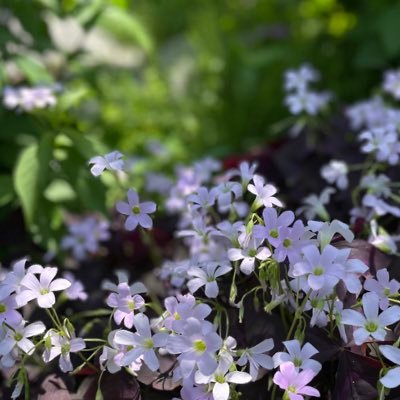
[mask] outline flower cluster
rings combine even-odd
[[[22,87],[18,88],[6,87],[3,92],[3,103],[6,108],[11,109],[18,109],[27,112],[37,109],[42,109],[56,105],[57,99],[55,96],[55,89],[48,86],[37,86],[35,87]]]

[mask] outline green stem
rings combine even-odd
[[[296,325],[297,320],[301,319],[300,318],[307,301],[312,291],[312,289],[309,289],[300,306],[296,311],[293,320],[286,338],[286,340],[289,340],[292,335],[294,329]]]

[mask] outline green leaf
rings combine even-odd
[[[128,13],[119,7],[108,6],[99,18],[98,25],[112,33],[115,37],[125,41],[136,43],[144,49],[147,53],[152,53],[154,49],[154,44],[149,34],[140,20],[133,15]]]
[[[31,84],[41,84],[43,83],[50,84],[54,82],[53,78],[41,62],[29,56],[19,56],[15,61],[20,70]]]
[[[17,162],[14,172],[13,180],[15,190],[19,198],[24,214],[25,219],[28,225],[32,225],[35,218],[35,213],[37,209],[40,195],[46,184],[49,171],[49,164],[52,152],[52,140],[49,136],[45,136],[39,144],[34,143],[23,150]]]
[[[400,17],[400,6],[396,5],[398,6],[392,7],[379,18],[378,23],[379,34],[380,34],[383,44],[387,54],[391,57],[398,55],[400,51],[400,23],[399,25]]]
[[[11,176],[5,175],[0,175],[0,206],[2,206],[8,203],[12,200],[14,193],[13,184]]]
[[[44,197],[48,200],[54,203],[59,203],[76,199],[76,194],[74,190],[68,182],[60,179],[57,179],[49,184],[44,192]]]

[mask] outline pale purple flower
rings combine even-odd
[[[396,100],[400,100],[400,70],[390,70],[385,72],[384,77],[384,81],[382,86],[384,91],[387,93],[391,94]]]
[[[383,200],[378,198],[374,195],[370,194],[366,194],[363,198],[362,200],[362,204],[363,206],[372,208],[374,213],[378,216],[382,216],[388,214],[394,215],[396,217],[400,217],[400,208],[395,206],[393,206]]]
[[[369,194],[373,194],[377,196],[389,197],[391,193],[390,183],[391,183],[390,178],[383,174],[376,175],[372,173],[364,176],[361,180],[360,184],[360,188],[367,189]]]
[[[61,334],[51,330],[46,333],[45,338],[47,338],[45,345],[45,350],[43,354],[43,360],[47,363],[49,362],[58,356],[60,356],[59,362],[59,366],[62,372],[68,372],[73,370],[73,366],[70,359],[70,353],[74,353],[78,352],[82,350],[86,347],[84,340],[81,338],[77,338],[73,335],[68,332],[68,334]]]
[[[123,154],[118,151],[115,151],[108,153],[103,156],[96,156],[90,159],[89,164],[93,164],[90,170],[93,175],[97,177],[101,175],[104,170],[122,171],[124,167]]]
[[[9,295],[4,298],[0,299],[0,327],[4,321],[9,325],[13,327],[17,326],[22,320],[22,315],[15,309],[19,308],[14,295]]]
[[[89,216],[80,220],[69,222],[67,226],[68,228],[68,234],[62,238],[61,244],[61,248],[66,250],[70,249],[74,257],[79,260],[84,260],[88,253],[91,254],[96,253],[99,249],[99,242],[108,240],[110,238],[109,227],[109,222],[102,220],[100,220],[93,216]]]
[[[57,273],[58,269],[54,267],[46,267],[41,271],[39,279],[32,273],[28,272],[21,281],[21,292],[16,297],[17,304],[21,307],[23,306],[33,299],[37,299],[38,307],[45,308],[51,308],[55,303],[55,296],[53,292],[64,290],[71,286],[71,284],[67,279],[60,278],[53,280]]]
[[[370,292],[363,295],[362,302],[364,315],[352,309],[346,309],[342,311],[341,321],[343,324],[352,326],[356,328],[353,334],[355,344],[360,345],[372,339],[383,341],[386,336],[385,328],[390,325],[394,324],[400,320],[400,306],[395,306],[389,307],[380,314],[379,313],[379,296],[372,292]]]
[[[285,81],[284,87],[287,91],[292,90],[301,91],[307,88],[309,83],[314,82],[319,80],[320,76],[317,70],[315,70],[312,66],[307,64],[303,64],[297,69],[290,69],[286,71],[284,75]]]
[[[177,295],[177,297],[169,297],[164,300],[164,304],[167,312],[164,321],[163,319],[163,324],[167,329],[181,332],[188,318],[194,318],[200,320],[204,320],[212,311],[211,307],[204,303],[197,304],[195,297],[189,293],[185,295]]]
[[[239,165],[239,169],[232,169],[227,172],[226,177],[229,179],[233,177],[239,176],[241,180],[242,188],[246,188],[249,182],[251,181],[258,166],[256,162],[251,164],[247,161],[242,161]]]
[[[274,345],[273,339],[266,339],[256,345],[250,348],[244,350],[237,362],[238,366],[243,366],[249,363],[249,372],[252,379],[254,381],[257,379],[260,366],[261,367],[268,370],[274,369],[274,365],[272,357],[264,353],[268,352],[273,349]]]
[[[227,181],[229,182],[223,182],[218,185],[212,189],[212,193],[216,198],[218,206],[219,211],[223,213],[229,211],[230,208],[234,199],[239,199],[242,195],[242,187],[239,183],[235,182]]]
[[[371,128],[376,127],[380,127],[388,122],[388,110],[384,103],[383,99],[379,95],[370,100],[359,102],[350,107],[346,108],[346,114],[350,121],[351,125],[353,129],[359,129],[362,127]]]
[[[75,279],[75,278],[72,273],[68,272],[63,273],[63,277],[71,283],[71,286],[65,290],[64,294],[65,293],[68,299],[73,300],[79,300],[83,301],[87,300],[88,296],[88,295],[85,291],[83,284],[80,280]]]
[[[199,210],[205,211],[214,205],[216,197],[216,193],[212,190],[210,191],[205,187],[200,187],[196,192],[188,196],[187,199],[188,202],[193,203],[193,209],[196,210],[201,209]]]
[[[285,393],[290,400],[304,400],[303,395],[314,397],[320,397],[320,394],[318,390],[310,386],[307,386],[308,382],[309,384],[315,376],[315,372],[309,369],[299,372],[296,370],[295,365],[291,362],[285,362],[280,365],[280,371],[276,372],[273,378],[273,382],[286,392]]]
[[[324,220],[329,220],[329,215],[325,207],[329,203],[331,195],[337,191],[334,188],[328,187],[322,191],[320,195],[312,194],[303,199],[302,201],[304,205],[297,209],[297,214],[304,213],[305,217],[309,220],[313,219],[317,215]]]
[[[311,343],[306,343],[302,346],[298,340],[290,340],[288,341],[284,341],[283,343],[287,350],[287,352],[279,352],[275,353],[273,357],[274,363],[275,368],[276,368],[285,362],[292,362],[297,370],[295,371],[304,370],[311,370],[317,375],[323,366],[317,361],[310,358],[318,353],[318,351]]]
[[[125,220],[125,228],[130,231],[134,230],[138,225],[146,229],[151,229],[153,225],[153,221],[148,214],[154,213],[156,209],[156,204],[150,201],[139,203],[139,197],[136,191],[132,189],[129,189],[127,194],[128,202],[118,202],[116,206],[118,212],[129,217]]]
[[[228,258],[232,261],[240,261],[240,270],[246,275],[251,274],[254,270],[256,261],[264,261],[268,259],[271,255],[270,250],[266,247],[260,247],[264,239],[258,239],[251,235],[243,234],[239,236],[239,242],[240,248],[232,248],[228,249]]]
[[[395,254],[397,251],[397,246],[395,242],[399,240],[399,236],[393,236],[389,235],[385,229],[379,226],[375,219],[370,222],[370,235],[367,241],[383,252],[390,254]]]
[[[137,332],[133,333],[128,331],[122,330],[116,332],[114,338],[115,342],[121,345],[132,346],[133,348],[126,353],[121,360],[121,365],[128,365],[137,360],[141,356],[143,356],[143,360],[147,367],[153,371],[156,371],[159,367],[159,362],[154,349],[165,346],[166,342],[168,338],[168,334],[164,332],[157,333],[152,335],[148,317],[143,314],[136,314],[133,319],[133,324]]]
[[[400,386],[400,349],[394,346],[386,345],[379,346],[379,350],[384,356],[386,358],[393,362],[396,366],[388,371],[380,380],[383,386],[391,389]]]
[[[274,196],[277,192],[276,187],[270,184],[265,184],[264,178],[258,175],[254,175],[253,180],[253,184],[248,184],[248,191],[256,196],[256,200],[259,206],[263,205],[266,207],[273,207],[274,204],[279,207],[283,207],[283,203]]]
[[[338,264],[336,260],[339,250],[328,244],[321,253],[315,245],[309,245],[303,248],[303,260],[294,264],[291,274],[294,277],[306,276],[309,287],[314,290],[319,290],[325,288],[333,289],[342,276],[343,272],[342,266]]]
[[[188,275],[194,278],[188,281],[187,285],[191,293],[195,293],[200,287],[205,286],[205,293],[208,298],[217,298],[219,290],[218,285],[216,280],[217,278],[230,272],[232,269],[231,265],[215,262],[206,262],[204,266],[200,267],[191,267],[188,271]]]
[[[214,236],[218,236],[227,238],[230,242],[234,244],[238,244],[238,238],[241,232],[245,231],[245,227],[242,221],[237,221],[233,223],[227,220],[224,220],[216,225],[216,229],[213,229],[211,233]]]
[[[122,366],[121,361],[125,355],[129,346],[121,345],[115,342],[115,334],[119,331],[115,330],[109,333],[108,338],[108,343],[113,347],[107,346],[103,346],[103,351],[99,358],[100,365],[102,369],[107,369],[111,373],[115,373],[121,370]],[[139,357],[126,367],[133,372],[138,371],[142,365],[143,356],[139,356]]]
[[[193,384],[187,385],[189,384],[183,384],[182,390],[181,390],[180,394],[182,398],[182,400],[215,400],[212,393],[209,389],[208,385],[197,385],[193,386]],[[175,400],[179,400],[181,399],[177,399]]]
[[[328,92],[322,92],[320,93],[306,90],[302,90],[286,96],[285,103],[288,107],[291,114],[297,115],[303,113],[314,116],[318,114],[321,109],[325,108],[333,96]]]
[[[293,264],[301,260],[302,248],[311,243],[311,242],[307,237],[305,228],[303,222],[300,220],[296,220],[292,227],[281,227],[279,230],[279,235],[280,243],[276,247],[273,254],[273,258],[278,262],[282,262],[288,257],[290,263]]]
[[[312,221],[308,221],[307,228],[311,231],[317,233],[317,239],[322,249],[329,244],[336,234],[340,234],[347,242],[351,243],[354,238],[354,233],[350,229],[348,225],[336,219],[330,222]]]
[[[200,160],[199,160],[194,163],[194,170],[198,178],[201,182],[206,182],[210,180],[213,173],[217,172],[221,169],[222,165],[221,162],[211,157],[206,157]]]
[[[55,105],[57,101],[54,95],[54,89],[46,86],[38,86],[34,87],[24,87],[16,88],[6,87],[3,93],[3,103],[6,108],[13,109],[17,108],[18,109],[29,112],[35,109],[41,109]]]
[[[346,163],[342,161],[336,160],[331,160],[329,164],[325,165],[321,168],[321,176],[330,184],[335,184],[341,190],[347,189],[348,185],[348,176],[347,178],[348,171],[348,167]]]
[[[198,369],[205,375],[211,375],[216,369],[218,365],[216,359],[216,352],[221,349],[222,341],[220,336],[214,331],[214,327],[210,324],[206,324],[195,318],[188,318],[181,333],[182,334],[170,336],[166,346],[167,351],[172,354],[179,354],[178,359],[181,375],[185,378],[189,377],[192,373],[197,365]]]
[[[382,310],[386,310],[389,306],[389,297],[398,294],[400,287],[400,283],[395,279],[391,279],[388,272],[386,268],[377,271],[376,276],[377,279],[369,278],[364,282],[364,288],[368,291],[375,293],[379,298],[379,305]]]
[[[145,174],[145,187],[147,192],[152,193],[158,193],[164,196],[166,192],[167,194],[173,185],[172,180],[163,174],[159,173],[154,173],[150,172]]]
[[[140,310],[144,306],[145,302],[142,296],[137,294],[131,295],[131,289],[126,282],[123,282],[118,285],[117,293],[111,293],[108,297],[106,301],[107,305],[115,309],[113,315],[115,321],[119,326],[123,322],[126,327],[130,329],[133,325],[134,321],[135,311]]]
[[[395,126],[389,124],[384,126],[371,129],[360,134],[359,139],[365,141],[361,148],[362,153],[375,153],[377,161],[383,162],[385,161],[394,166],[399,160],[400,146],[398,141],[398,137]]]
[[[25,321],[21,321],[13,330],[7,327],[5,336],[0,343],[0,355],[6,355],[11,352],[14,347],[17,347],[23,351],[28,354],[32,354],[34,350],[35,346],[33,342],[29,338],[39,335],[45,331],[45,325],[41,321],[35,322],[31,324],[25,326]]]
[[[280,232],[281,228],[286,228],[293,223],[295,217],[293,211],[284,211],[278,216],[276,209],[272,208],[265,208],[263,211],[264,226],[260,225],[255,225],[253,229],[253,235],[257,238],[267,239],[269,243],[275,247],[281,246],[283,240],[280,236]]]
[[[217,369],[213,373],[208,375],[201,372],[201,370],[196,372],[195,377],[196,383],[203,384],[213,384],[212,394],[214,400],[228,400],[230,393],[230,383],[235,384],[243,384],[247,383],[251,381],[251,377],[248,373],[244,372],[237,371],[229,372],[230,363],[219,362]]]

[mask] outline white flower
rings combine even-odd
[[[400,386],[400,349],[396,347],[387,345],[380,345],[379,348],[380,352],[388,359],[397,365],[396,367],[389,370],[380,380],[383,386],[387,388],[394,388]]]
[[[346,163],[342,161],[335,160],[331,160],[329,164],[326,165],[321,168],[321,176],[330,184],[336,184],[337,187],[342,190],[347,189],[348,185],[348,180],[347,176],[348,172],[348,167]]]
[[[220,363],[215,371],[212,375],[208,376],[203,374],[199,371],[196,372],[195,377],[195,382],[199,384],[210,384],[214,383],[212,392],[214,400],[228,400],[229,398],[230,388],[229,383],[239,384],[243,384],[247,383],[251,381],[251,377],[248,373],[235,371],[236,372],[228,372],[229,370],[230,364],[226,363]]]
[[[45,325],[39,321],[25,326],[25,321],[23,321],[17,326],[13,328],[15,329],[6,328],[6,334],[4,339],[0,343],[0,355],[5,355],[11,352],[15,346],[16,346],[26,353],[31,354],[33,353],[35,346],[32,341],[28,338],[39,335],[45,331]]]
[[[317,215],[324,220],[329,220],[329,215],[325,207],[325,205],[329,203],[331,195],[337,191],[334,188],[328,187],[322,191],[320,195],[312,194],[303,199],[304,206],[297,209],[296,213],[299,214],[303,212],[308,220],[313,219]]]
[[[124,167],[124,161],[122,160],[123,154],[118,151],[114,151],[109,153],[108,153],[103,156],[96,156],[90,159],[88,164],[93,164],[90,170],[93,175],[97,177],[101,175],[104,170],[109,170],[122,171]]]
[[[19,306],[23,306],[33,299],[37,299],[39,307],[44,308],[51,308],[55,303],[55,297],[53,292],[64,290],[71,286],[71,284],[67,279],[60,278],[53,280],[57,273],[58,269],[54,267],[46,267],[40,272],[40,276],[39,280],[33,273],[28,272],[21,281],[21,292],[16,296],[16,300]]]
[[[205,293],[208,298],[217,298],[219,290],[216,278],[226,274],[232,270],[231,266],[226,264],[222,264],[215,262],[207,262],[204,267],[191,267],[188,271],[188,275],[194,277],[188,281],[187,285],[191,293],[196,292],[200,287],[205,286]]]
[[[292,362],[298,372],[300,368],[303,369],[308,369],[314,371],[317,375],[323,366],[317,361],[310,358],[319,352],[311,343],[305,343],[303,347],[298,340],[290,340],[282,342],[288,351],[289,352],[279,352],[275,353],[273,357],[274,363],[275,368],[279,367],[282,363],[287,362]]]
[[[255,346],[244,350],[237,362],[238,366],[242,366],[248,363],[250,367],[249,371],[253,381],[257,379],[260,365],[263,368],[270,370],[274,368],[274,364],[271,356],[264,354],[271,350],[274,346],[273,339],[266,339]]]
[[[400,70],[388,70],[390,71],[386,71],[384,75],[383,90],[388,93],[393,95],[393,96],[396,100],[400,100]]]
[[[73,370],[73,366],[70,359],[70,353],[74,353],[83,350],[86,346],[84,340],[81,338],[75,338],[73,334],[70,333],[62,335],[54,331],[51,330],[46,333],[45,350],[43,354],[43,360],[47,363],[49,362],[58,356],[60,356],[59,362],[59,366],[62,372],[68,372]]]
[[[371,292],[363,295],[362,300],[364,315],[352,309],[345,309],[342,313],[341,322],[346,325],[357,327],[353,333],[355,344],[360,345],[370,340],[370,336],[376,340],[384,341],[386,334],[385,328],[400,320],[400,307],[398,306],[389,307],[379,315],[379,302],[380,300],[377,294]]]
[[[252,193],[256,196],[256,200],[260,203],[259,205],[263,204],[266,207],[273,207],[274,204],[279,207],[283,207],[283,203],[274,196],[277,192],[276,187],[270,184],[266,184],[263,178],[258,175],[254,175],[253,180],[253,184],[248,184],[248,191]]]

